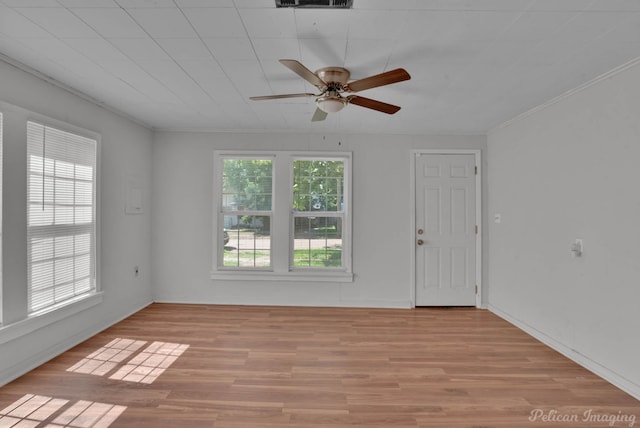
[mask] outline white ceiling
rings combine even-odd
[[[640,56],[640,0],[355,0],[352,10],[276,9],[274,0],[0,0],[0,53],[155,129],[245,130],[257,129],[351,132],[452,133],[480,133]],[[412,76],[412,80],[362,92],[363,96],[402,106],[402,110],[392,116],[352,105],[320,122],[310,122],[315,106],[312,99],[301,98],[270,101],[250,101],[249,96],[312,91],[316,90],[278,62],[280,58],[297,59],[312,70],[331,65],[348,67],[354,80],[403,66]]]

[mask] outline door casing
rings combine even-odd
[[[482,178],[481,150],[471,149],[427,149],[423,150],[412,150],[410,153],[410,222],[409,222],[411,241],[411,258],[410,263],[411,287],[410,294],[412,307],[416,307],[416,244],[415,244],[416,216],[416,157],[423,155],[471,154],[475,156],[475,164],[477,171],[475,180],[476,212],[475,214],[478,231],[476,239],[476,266],[475,279],[478,289],[476,296],[476,307],[482,307],[482,238],[483,234],[482,219]]]

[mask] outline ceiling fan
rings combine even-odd
[[[393,114],[400,110],[400,107],[357,95],[351,95],[343,96],[343,93],[354,93],[364,90],[400,82],[411,78],[407,71],[401,68],[396,69],[351,82],[348,82],[350,75],[350,71],[342,67],[326,67],[313,72],[296,60],[282,58],[279,62],[316,87],[320,92],[319,94],[307,93],[287,94],[249,97],[253,100],[266,100],[303,97],[315,97],[317,108],[311,121],[320,121],[325,120],[328,114],[338,112],[348,104],[352,104],[389,114]]]

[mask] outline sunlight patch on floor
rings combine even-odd
[[[109,377],[111,379],[150,384],[171,365],[182,353],[188,349],[189,345],[183,344],[159,342],[153,342],[152,344],[137,355],[115,373]]]
[[[181,355],[190,347],[186,344],[159,342],[154,342],[140,352],[136,354],[139,349],[147,343],[146,341],[117,338],[86,357],[68,369],[69,372],[102,376],[106,376],[110,374],[109,379],[148,384],[153,382]]]
[[[4,409],[0,411],[0,427],[13,428],[39,427],[64,428],[107,428],[128,408],[124,406],[81,400],[71,404],[68,400],[39,395],[27,394]]]
[[[112,341],[91,354],[67,370],[71,372],[103,376],[115,368],[118,364],[123,362],[147,342],[141,341],[117,338]]]

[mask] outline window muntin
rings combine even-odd
[[[271,267],[271,228],[273,212],[273,159],[233,157],[226,157],[221,160],[222,173],[221,212],[223,229],[219,241],[219,248],[223,256],[221,268],[231,269],[236,268],[244,269],[251,268],[259,268],[263,269]]]
[[[28,197],[27,216],[28,280],[28,312],[32,313],[49,308],[96,290],[96,241],[96,184],[97,140],[28,121],[27,126]]]

